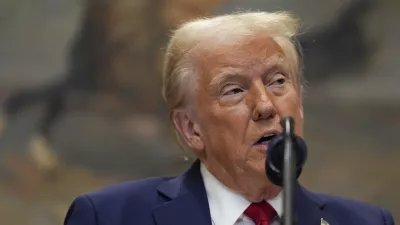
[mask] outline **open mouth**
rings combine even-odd
[[[258,140],[255,144],[256,145],[266,145],[277,135],[275,134],[268,134],[270,135],[265,135]]]

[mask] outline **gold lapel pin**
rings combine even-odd
[[[321,217],[321,221],[320,225],[329,225],[329,223],[322,218]]]

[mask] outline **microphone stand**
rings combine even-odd
[[[296,179],[295,175],[296,159],[296,155],[293,148],[293,140],[295,136],[294,133],[294,120],[290,117],[286,117],[281,120],[281,126],[283,127],[284,141],[284,147],[283,184],[283,225],[295,225],[294,212],[293,214],[294,188]]]

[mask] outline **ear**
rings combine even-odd
[[[300,111],[300,115],[302,120],[304,119],[304,115],[303,102],[303,93],[304,89],[303,85],[301,85],[300,90],[300,94],[299,99],[300,105],[299,109]]]
[[[200,129],[198,124],[191,118],[186,110],[174,110],[172,113],[172,120],[175,127],[178,131],[184,140],[187,145],[198,153],[199,151],[203,151],[204,149],[204,144],[202,140]]]
[[[303,105],[304,104],[300,103],[300,107],[299,107],[301,119],[304,120],[304,114]]]

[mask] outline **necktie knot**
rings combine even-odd
[[[264,201],[262,201],[257,203],[253,203],[245,210],[244,214],[255,222],[256,225],[270,225],[270,222],[273,220],[277,213],[276,212],[271,205]]]

